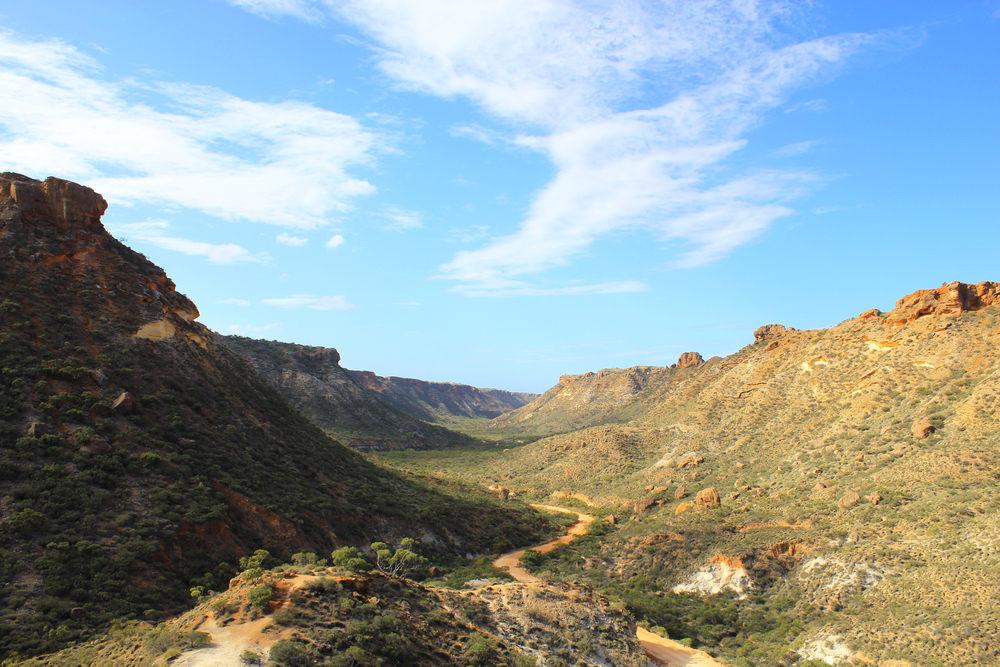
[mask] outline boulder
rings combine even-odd
[[[717,490],[713,487],[709,487],[698,492],[695,498],[694,504],[697,509],[707,509],[721,505],[721,497]]]
[[[878,505],[883,499],[881,495],[877,492],[874,492],[868,496],[869,502],[874,505]]]
[[[634,510],[636,514],[640,514],[647,510],[655,504],[655,502],[653,498],[649,496],[645,496],[637,501],[634,505]]]
[[[676,367],[677,369],[681,369],[692,366],[697,366],[705,363],[705,362],[701,354],[697,352],[686,352],[681,354],[677,362]]]
[[[689,502],[684,502],[686,503],[681,503],[676,507],[675,514],[676,515],[686,512],[692,509],[693,504]]]
[[[770,324],[759,327],[754,333],[755,342],[760,342],[773,340],[786,334],[788,330],[784,325],[778,324]]]
[[[684,498],[687,494],[687,490],[685,486],[681,485],[675,490],[674,497],[676,499],[680,499]]]
[[[915,420],[911,428],[911,432],[914,437],[923,439],[927,437],[936,430],[934,425],[926,417],[922,417]]]
[[[697,466],[706,459],[702,456],[693,452],[689,452],[681,457],[677,465],[678,469]]]
[[[193,448],[197,445],[197,441],[191,439],[185,438],[180,438],[177,442],[181,449],[186,450]]]
[[[137,403],[130,393],[126,392],[122,392],[115,400],[112,405],[113,410],[121,414],[128,415],[134,413],[137,407]]]
[[[617,521],[617,519],[615,515],[614,514],[610,514],[603,519],[604,523],[611,525],[616,525]]]
[[[843,496],[838,503],[838,506],[843,509],[848,509],[860,502],[861,496],[857,492],[851,491]]]
[[[879,309],[875,308],[871,308],[862,312],[857,318],[863,321],[867,321],[881,317],[882,313]]]

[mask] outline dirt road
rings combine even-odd
[[[706,653],[687,647],[679,642],[661,637],[639,627],[636,634],[645,654],[654,662],[664,667],[726,667]],[[570,542],[578,536],[586,534],[588,524],[594,521],[594,517],[556,506],[532,504],[535,508],[561,513],[577,514],[578,519],[562,537],[530,549],[544,554]],[[536,583],[541,582],[518,563],[525,552],[525,548],[502,555],[492,562],[495,567],[506,570],[518,581],[524,583]]]

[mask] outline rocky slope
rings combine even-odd
[[[439,423],[453,423],[471,419],[490,419],[519,408],[537,398],[538,394],[506,391],[497,389],[482,389],[461,384],[433,382],[397,377],[382,377],[368,371],[348,371],[364,387],[378,394],[385,401],[403,412],[428,422]]]
[[[376,466],[327,436],[296,411],[244,361],[197,321],[198,310],[160,269],[110,236],[99,221],[108,204],[91,189],[54,178],[42,182],[7,172],[0,175],[0,549],[0,654],[50,651],[115,618],[145,616],[152,619],[186,607],[191,586],[228,580],[235,559],[263,545],[280,554],[306,548],[322,553],[336,546],[408,534],[438,543],[443,554],[487,551],[495,541],[529,543],[545,525],[530,509],[495,502],[452,485],[428,484]]]
[[[1000,665],[995,573],[1000,567],[1000,505],[995,496],[1000,460],[1000,283],[952,284],[902,297],[890,313],[868,310],[827,330],[799,331],[779,325],[760,327],[752,343],[733,355],[682,368],[634,368],[569,377],[534,402],[494,422],[499,429],[555,435],[478,461],[474,469],[433,459],[434,469],[525,497],[545,496],[592,504],[609,522],[604,539],[575,543],[564,556],[540,565],[554,576],[589,581],[621,597],[637,615],[721,653],[730,665],[784,665],[808,658],[832,664],[927,665]],[[683,592],[727,591],[704,597]],[[420,460],[399,461],[417,469]]]
[[[468,437],[428,423],[384,401],[383,396],[356,379],[357,373],[340,367],[340,355],[336,349],[251,339],[237,336],[222,337],[225,344],[248,360],[261,375],[292,405],[328,434],[353,448],[365,451],[380,451],[393,449],[443,447],[470,444]]]

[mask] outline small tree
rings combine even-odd
[[[417,567],[427,563],[427,559],[420,556],[411,550],[416,546],[416,541],[411,538],[403,538],[400,543],[400,547],[393,552],[386,543],[376,542],[371,544],[371,548],[376,557],[376,565],[381,572],[393,577],[402,577]]]
[[[240,558],[240,567],[244,570],[242,575],[245,579],[250,580],[258,579],[263,573],[263,562],[271,556],[267,550],[257,549],[252,556]]]
[[[342,568],[354,572],[359,572],[366,571],[371,569],[371,565],[358,551],[355,547],[347,546],[332,552],[331,557],[331,565]]]

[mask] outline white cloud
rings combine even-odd
[[[228,330],[234,333],[240,334],[253,333],[258,333],[283,328],[283,323],[278,322],[262,325],[229,325]]]
[[[228,0],[229,3],[235,6],[263,16],[290,16],[309,21],[319,21],[322,17],[322,13],[315,8],[310,0]]]
[[[167,231],[170,226],[167,221],[150,221],[110,225],[107,230],[120,238],[127,236],[129,240],[136,240],[148,243],[160,248],[177,251],[190,255],[204,255],[210,262],[220,264],[231,264],[241,262],[267,263],[270,259],[267,253],[252,254],[246,249],[234,243],[212,244],[173,236]]]
[[[218,300],[217,303],[224,304],[230,304],[245,307],[250,305],[250,301],[242,299],[234,298],[228,298],[230,299]]]
[[[334,249],[340,246],[345,242],[344,238],[341,235],[337,234],[331,237],[326,243],[326,248],[330,249]]]
[[[182,84],[109,79],[95,60],[61,41],[34,41],[0,30],[0,89],[4,90],[0,113],[0,161],[6,168],[41,177],[51,174],[84,182],[115,203],[139,202],[194,208],[225,219],[242,219],[304,229],[323,225],[330,216],[348,209],[353,199],[375,192],[371,183],[348,174],[351,167],[372,162],[376,153],[386,149],[387,135],[367,129],[352,118],[297,101],[270,103],[245,100],[214,88]],[[307,3],[284,2],[289,7],[307,7]]]
[[[906,41],[897,35],[844,34],[799,42],[778,27],[800,22],[793,5],[776,0],[630,2],[554,0],[494,0],[488,3],[451,0],[315,0],[313,10],[331,12],[356,24],[379,44],[379,66],[403,88],[448,98],[465,96],[517,133],[505,139],[545,154],[557,170],[553,179],[539,191],[517,231],[495,238],[476,251],[460,251],[438,271],[468,294],[551,293],[565,293],[557,287],[527,284],[525,278],[572,262],[603,237],[636,228],[683,249],[674,266],[695,266],[717,260],[755,237],[790,210],[783,204],[808,182],[806,175],[743,173],[722,182],[719,167],[745,144],[742,137],[795,90],[830,76],[856,53],[875,44]],[[452,133],[495,144],[495,134],[474,126],[458,125]],[[278,2],[256,1],[257,12],[293,14]],[[798,105],[802,110],[820,110],[822,100]],[[752,186],[764,182],[767,193],[753,191]]]
[[[346,297],[342,296],[328,296],[318,297],[311,295],[295,295],[290,297],[274,299],[265,299],[260,302],[261,304],[294,309],[304,307],[319,310],[329,310],[333,309],[342,310],[354,309],[353,305],[347,302]]]
[[[276,239],[279,243],[295,247],[299,247],[303,246],[308,242],[308,238],[292,236],[286,233],[282,233],[277,235]]]

